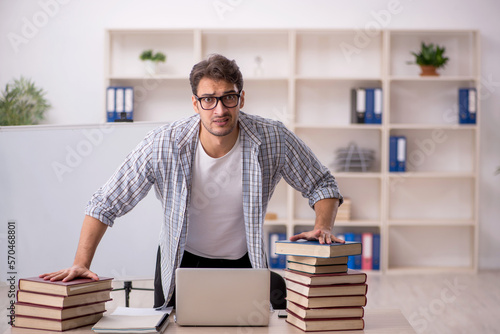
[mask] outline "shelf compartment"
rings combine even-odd
[[[110,42],[109,51],[109,75],[112,77],[125,77],[129,76],[136,77],[147,76],[143,63],[139,58],[140,54],[145,50],[151,49],[155,52],[160,51],[164,53],[167,57],[166,62],[159,64],[158,74],[162,75],[183,77],[188,79],[193,64],[196,60],[194,56],[195,43],[194,32],[191,30],[164,31],[146,30],[131,31],[109,30],[109,37]]]
[[[280,121],[289,127],[293,122],[293,114],[288,105],[288,82],[285,80],[250,80],[245,82],[244,88],[245,94],[245,101],[242,110],[247,113],[256,115]]]
[[[290,70],[289,35],[287,31],[278,31],[274,30],[270,31],[245,31],[202,31],[202,56],[204,60],[209,55],[215,53],[222,54],[228,58],[236,60],[244,78],[249,78],[256,77],[260,78],[273,77],[289,77]],[[260,57],[261,63],[258,62],[257,57]]]
[[[477,67],[478,59],[475,53],[477,41],[477,32],[471,31],[422,31],[390,31],[390,57],[389,66],[390,74],[394,76],[418,76],[420,72],[419,66],[414,64],[408,64],[408,62],[414,62],[415,59],[411,52],[418,52],[422,42],[437,44],[446,48],[445,55],[450,59],[444,69],[437,69],[441,76],[478,76]]]
[[[408,172],[443,173],[462,174],[473,174],[475,171],[476,133],[475,128],[469,128],[465,127],[450,129],[445,128],[421,129],[394,129],[390,131],[390,135],[402,136],[406,136],[407,140],[406,157],[406,166]],[[406,173],[397,173],[401,175]],[[415,173],[414,176],[419,176]]]
[[[458,226],[454,227],[448,226],[395,226],[389,228],[389,240],[388,244],[389,252],[389,256],[388,269],[399,269],[422,268],[426,269],[455,267],[453,268],[472,269],[474,266],[473,260],[474,248],[474,228],[467,226]]]
[[[388,195],[389,199],[388,206],[388,220],[395,220],[473,220],[475,209],[473,203],[475,203],[474,178],[459,179],[449,178],[431,178],[427,179],[423,178],[391,178],[389,182]]]
[[[328,126],[341,125],[345,126],[351,124],[351,89],[359,87],[382,87],[381,81],[374,80],[370,81],[354,80],[297,80],[296,85],[296,106],[297,112],[296,122],[304,126],[310,125],[321,124]]]
[[[372,179],[366,178],[358,179],[337,177],[338,186],[340,191],[343,196],[351,199],[351,214],[350,212],[351,221],[345,221],[345,225],[357,224],[355,225],[376,224],[380,224],[381,211],[380,209],[381,205],[380,201],[381,183],[381,179]],[[297,191],[294,195],[294,219],[303,220],[311,220],[314,224],[315,213],[309,206],[308,199],[302,197]]]
[[[154,80],[146,78],[142,80],[111,80],[110,85],[125,86],[134,86],[134,122],[148,121],[161,122],[171,122],[181,118],[189,116],[194,113],[191,100],[191,91],[188,79],[180,80]]]
[[[404,81],[392,82],[390,86],[390,125],[405,124],[436,124],[446,126],[451,125],[455,125],[459,123],[458,101],[459,88],[474,87],[474,82],[465,80],[466,81]]]
[[[382,32],[376,32],[367,36],[366,40],[360,41],[359,31],[296,31],[296,67],[295,72],[298,76],[325,77],[381,77],[382,51]]]
[[[308,145],[318,158],[324,165],[333,169],[334,165],[336,150],[342,148],[347,148],[352,143],[356,143],[359,148],[369,149],[374,150],[375,156],[372,167],[368,172],[380,172],[381,132],[379,127],[367,127],[366,129],[358,128],[305,128],[295,128],[296,134]]]

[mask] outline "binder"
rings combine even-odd
[[[106,105],[107,121],[110,122],[114,122],[115,118],[116,107],[115,98],[115,87],[108,87],[106,93]]]
[[[381,88],[377,88],[375,89],[374,90],[374,124],[381,124],[382,122],[382,115],[383,103],[382,90]]]
[[[459,124],[476,124],[477,108],[477,92],[475,88],[459,88]]]
[[[276,254],[276,241],[281,240],[286,240],[286,235],[285,233],[281,233],[271,232],[273,233],[269,233],[269,249],[270,247],[269,256],[269,264],[270,268],[279,269],[285,269],[286,267],[286,255],[280,254]]]
[[[364,232],[366,233],[362,233],[362,256],[361,269],[366,270],[371,270],[372,268],[373,252],[373,234],[369,232]]]
[[[406,137],[400,135],[397,139],[397,171],[400,172],[405,172],[406,170]]]
[[[351,123],[356,124],[360,124],[365,123],[365,93],[364,89],[358,88],[359,89],[353,88],[355,89],[351,89]]]
[[[134,91],[133,87],[109,86],[107,89],[106,103],[107,121],[110,122],[133,122],[134,95]]]
[[[349,269],[356,269],[355,258],[355,256],[349,256],[348,259],[347,265]],[[344,235],[345,238],[344,239],[346,242],[351,241],[355,241],[355,237],[354,233],[350,232],[346,232]]]
[[[380,270],[380,234],[376,233],[373,233],[372,240],[372,270]]]
[[[362,256],[361,254],[359,255],[355,255],[354,258],[354,269],[359,270],[362,268]],[[362,244],[362,234],[360,233],[354,233],[354,241],[357,242],[361,242]]]
[[[368,124],[375,124],[375,95],[375,89],[371,88],[366,88],[365,91],[365,123]]]
[[[398,137],[396,136],[390,136],[389,141],[389,172],[397,172],[397,147]]]

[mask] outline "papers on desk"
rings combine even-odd
[[[104,333],[108,334],[117,333],[161,333],[168,326],[170,313],[173,308],[169,308],[162,310],[157,310],[150,308],[136,308],[118,307],[114,312],[109,315],[104,315],[92,328],[93,331],[97,333]]]

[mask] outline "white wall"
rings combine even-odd
[[[104,61],[104,28],[172,28],[176,27],[225,28],[351,28],[364,29],[367,24],[378,24],[385,29],[409,28],[418,29],[479,29],[482,36],[482,63],[483,97],[481,115],[482,136],[480,191],[480,268],[500,268],[500,223],[500,209],[499,201],[500,175],[495,177],[494,172],[500,164],[500,155],[496,147],[500,142],[500,114],[497,109],[500,104],[500,68],[497,64],[500,53],[500,22],[498,18],[500,3],[494,0],[467,1],[445,0],[440,1],[428,0],[367,0],[349,1],[331,0],[305,1],[221,0],[201,1],[143,0],[139,1],[97,0],[76,1],[66,0],[35,0],[12,1],[0,0],[0,87],[4,87],[11,78],[23,75],[31,78],[48,92],[48,97],[53,106],[45,122],[52,124],[75,124],[98,123],[103,120],[104,82],[103,77]],[[391,5],[397,5],[400,10],[397,14],[387,15],[386,9]],[[4,187],[0,185],[0,198],[7,195]]]

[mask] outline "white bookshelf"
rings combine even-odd
[[[282,121],[311,147],[323,164],[331,168],[335,151],[354,142],[360,147],[375,150],[375,160],[372,169],[367,173],[337,172],[332,169],[344,196],[352,198],[351,221],[336,221],[335,233],[340,233],[351,230],[381,233],[381,270],[390,273],[449,270],[477,271],[478,229],[478,177],[479,125],[458,125],[458,87],[477,87],[479,96],[479,35],[477,31],[461,30],[387,30],[370,33],[368,39],[361,40],[357,30],[313,30],[303,29],[235,30],[189,29],[147,30],[114,29],[107,32],[105,85],[130,85],[135,87],[134,120],[166,122],[193,114],[188,76],[193,64],[213,53],[220,53],[237,61],[244,75],[246,99],[244,111]],[[277,214],[278,219],[266,221],[265,230],[285,233],[289,236],[314,225],[314,214],[303,197],[281,181],[267,210]],[[351,124],[350,89],[357,87],[383,87],[383,123],[379,125]],[[418,66],[407,64],[413,57],[409,52],[419,50],[421,41],[437,43],[446,46],[446,53],[451,59],[439,77],[420,77]],[[408,138],[408,171],[403,173],[388,173],[389,136],[400,134]],[[145,49],[159,50],[167,55],[167,62],[161,65],[159,74],[146,75],[138,55]]]

